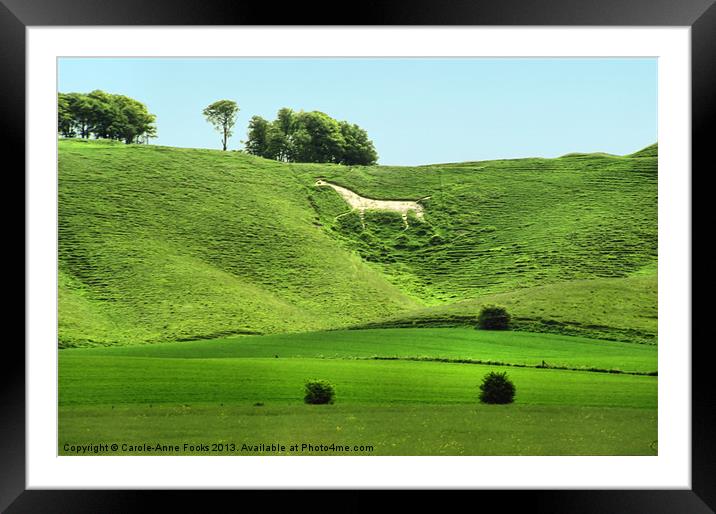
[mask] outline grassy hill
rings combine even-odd
[[[246,333],[314,330],[338,326],[419,305],[319,227],[305,188],[295,180],[287,166],[235,153],[61,140],[59,156],[59,277],[60,344],[118,343],[180,339]]]
[[[320,189],[311,195],[323,223],[366,260],[377,264],[390,280],[427,303],[441,303],[543,284],[585,279],[627,277],[655,266],[657,251],[656,159],[587,155],[550,159],[522,159],[411,168],[370,167],[362,168],[295,166],[307,185],[318,175],[366,196],[382,199],[414,199],[432,195],[426,202],[426,223],[413,222],[411,229],[403,231],[399,215],[390,213],[369,214],[367,228],[363,230],[355,215],[332,220],[344,207],[331,189]]]
[[[656,158],[658,157],[658,143],[649,146],[630,155],[628,157],[637,158],[641,158],[645,157]]]
[[[482,296],[478,298],[417,309],[393,315],[361,325],[360,328],[399,327],[439,327],[467,325],[476,325],[479,311],[484,304],[496,304],[505,306],[512,315],[512,327],[516,330],[585,336],[601,339],[655,344],[657,340],[657,278],[655,273],[619,278],[580,280],[557,283]]]
[[[574,332],[621,340],[656,341],[657,177],[656,145],[626,157],[599,154],[572,154],[555,159],[520,159],[409,167],[348,167],[335,165],[283,164],[238,153],[72,140],[59,141],[59,337],[61,346],[129,344],[259,333],[300,332],[377,324],[470,322],[481,302],[495,300],[512,307],[522,326],[534,330]],[[367,212],[365,230],[356,214],[335,218],[347,210],[344,202],[332,189],[313,186],[320,177],[375,199],[416,199],[425,197],[425,223],[412,219],[406,231],[398,214]]]

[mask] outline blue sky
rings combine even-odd
[[[617,154],[631,153],[657,141],[657,59],[634,58],[552,58],[380,58],[338,59],[330,58],[60,58],[58,88],[60,92],[88,92],[94,89],[130,96],[146,104],[157,117],[158,137],[151,143],[170,146],[221,149],[220,136],[202,117],[202,108],[219,99],[234,99],[241,109],[229,149],[243,148],[248,120],[255,114],[271,120],[282,106],[298,110],[320,110],[339,120],[347,120],[366,129],[378,152],[380,164],[409,165],[537,156],[554,157],[567,153],[600,151]]]

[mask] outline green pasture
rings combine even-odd
[[[566,364],[604,365],[622,360],[635,371],[654,368],[657,347],[550,335],[472,331],[459,329],[393,329],[268,336],[107,348],[69,349],[59,351],[60,451],[65,455],[64,445],[97,444],[110,441],[176,443],[194,440],[256,444],[262,441],[324,441],[374,446],[363,454],[392,455],[634,454],[653,454],[656,437],[657,377],[651,376],[414,360],[374,360],[374,356],[423,357],[451,356],[474,359],[495,356],[514,365],[526,355],[553,352]],[[518,389],[514,404],[498,406],[480,405],[476,397],[483,375],[492,371],[506,371]],[[336,404],[319,406],[303,404],[303,384],[313,377],[328,380],[336,387]]]
[[[506,406],[468,404],[374,405],[268,405],[264,406],[228,405],[160,405],[134,404],[119,406],[66,406],[61,408],[59,450],[61,455],[82,455],[81,451],[71,451],[69,446],[117,443],[131,445],[177,445],[180,451],[149,452],[125,450],[99,451],[100,455],[434,455],[657,455],[657,414],[655,409],[620,407],[590,407],[517,404]],[[242,445],[254,446],[261,444],[285,444],[286,451],[243,450]],[[351,451],[290,448],[294,444],[305,444],[348,447]],[[216,444],[214,451],[191,451],[182,445]],[[357,445],[364,450],[352,450]]]
[[[505,371],[504,367],[434,362],[294,358],[280,359],[265,358],[177,359],[122,357],[69,357],[62,355],[61,362],[59,405],[86,404],[162,403],[178,404],[205,403],[238,403],[251,404],[255,402],[286,404],[302,402],[303,384],[310,378],[323,378],[333,382],[342,402],[359,404],[374,403],[425,403],[442,404],[475,402],[481,377],[489,371]],[[656,380],[652,377],[544,369],[510,368],[509,373],[518,388],[517,403],[556,405],[656,407]]]
[[[292,357],[307,358],[361,358],[384,357],[469,360],[531,366],[542,365],[543,360],[549,366],[576,368],[591,368],[647,373],[658,370],[656,346],[613,342],[551,334],[478,330],[466,328],[403,328],[399,329],[371,329],[240,337],[220,339],[88,349],[69,349],[62,352],[63,358],[82,357],[146,357],[195,359],[265,357],[282,358]]]

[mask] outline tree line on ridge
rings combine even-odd
[[[320,111],[296,111],[284,107],[278,111],[276,119],[270,121],[255,115],[249,121],[247,139],[243,144],[246,153],[283,162],[332,163],[350,165],[371,165],[377,162],[378,156],[373,143],[364,129],[347,121],[339,121]],[[146,105],[130,97],[96,90],[89,93],[58,93],[58,129],[60,136],[117,140],[127,143],[148,143],[150,138],[157,137],[156,116],[150,113]],[[226,151],[240,110],[236,102],[229,100],[219,100],[206,107],[202,112],[207,121],[212,124],[221,135],[222,148]]]

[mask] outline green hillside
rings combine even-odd
[[[348,167],[336,165],[283,164],[238,153],[62,139],[59,143],[59,337],[61,346],[124,344],[218,337],[239,334],[300,332],[387,323],[397,326],[417,320],[469,320],[480,303],[493,298],[511,306],[525,328],[541,331],[583,332],[603,338],[654,342],[656,334],[657,178],[656,145],[625,157],[602,154],[572,154],[555,159],[521,159],[410,167]],[[424,199],[425,223],[412,218],[406,231],[398,214],[368,211],[364,229],[357,214],[335,217],[347,210],[345,202],[330,188],[313,186],[319,177],[374,199]]]
[[[59,197],[60,345],[169,340],[247,333],[313,330],[343,325],[419,305],[336,241],[318,225],[305,188],[297,182],[285,165],[236,153],[61,140],[59,156]]]
[[[481,306],[488,304],[504,305],[512,315],[512,328],[517,330],[586,336],[595,338],[655,344],[657,339],[658,306],[657,301],[657,278],[654,273],[620,278],[581,280],[557,283],[482,296],[478,298],[403,312],[364,324],[361,328],[374,327],[422,327],[475,325]]]
[[[585,279],[627,277],[655,265],[657,253],[657,180],[656,159],[630,158],[598,155],[551,159],[521,159],[410,168],[373,167],[361,168],[295,166],[307,187],[317,175],[369,197],[381,199],[414,199],[432,195],[426,202],[425,223],[414,222],[409,230],[403,231],[399,215],[391,213],[366,214],[367,226],[363,231],[356,215],[333,219],[344,207],[332,189],[323,188],[313,192],[312,197],[323,223],[365,259],[378,265],[390,280],[428,304],[453,301],[543,284]]]
[[[649,146],[630,155],[629,157],[635,158],[639,158],[648,157],[654,158],[658,157],[658,143]]]

